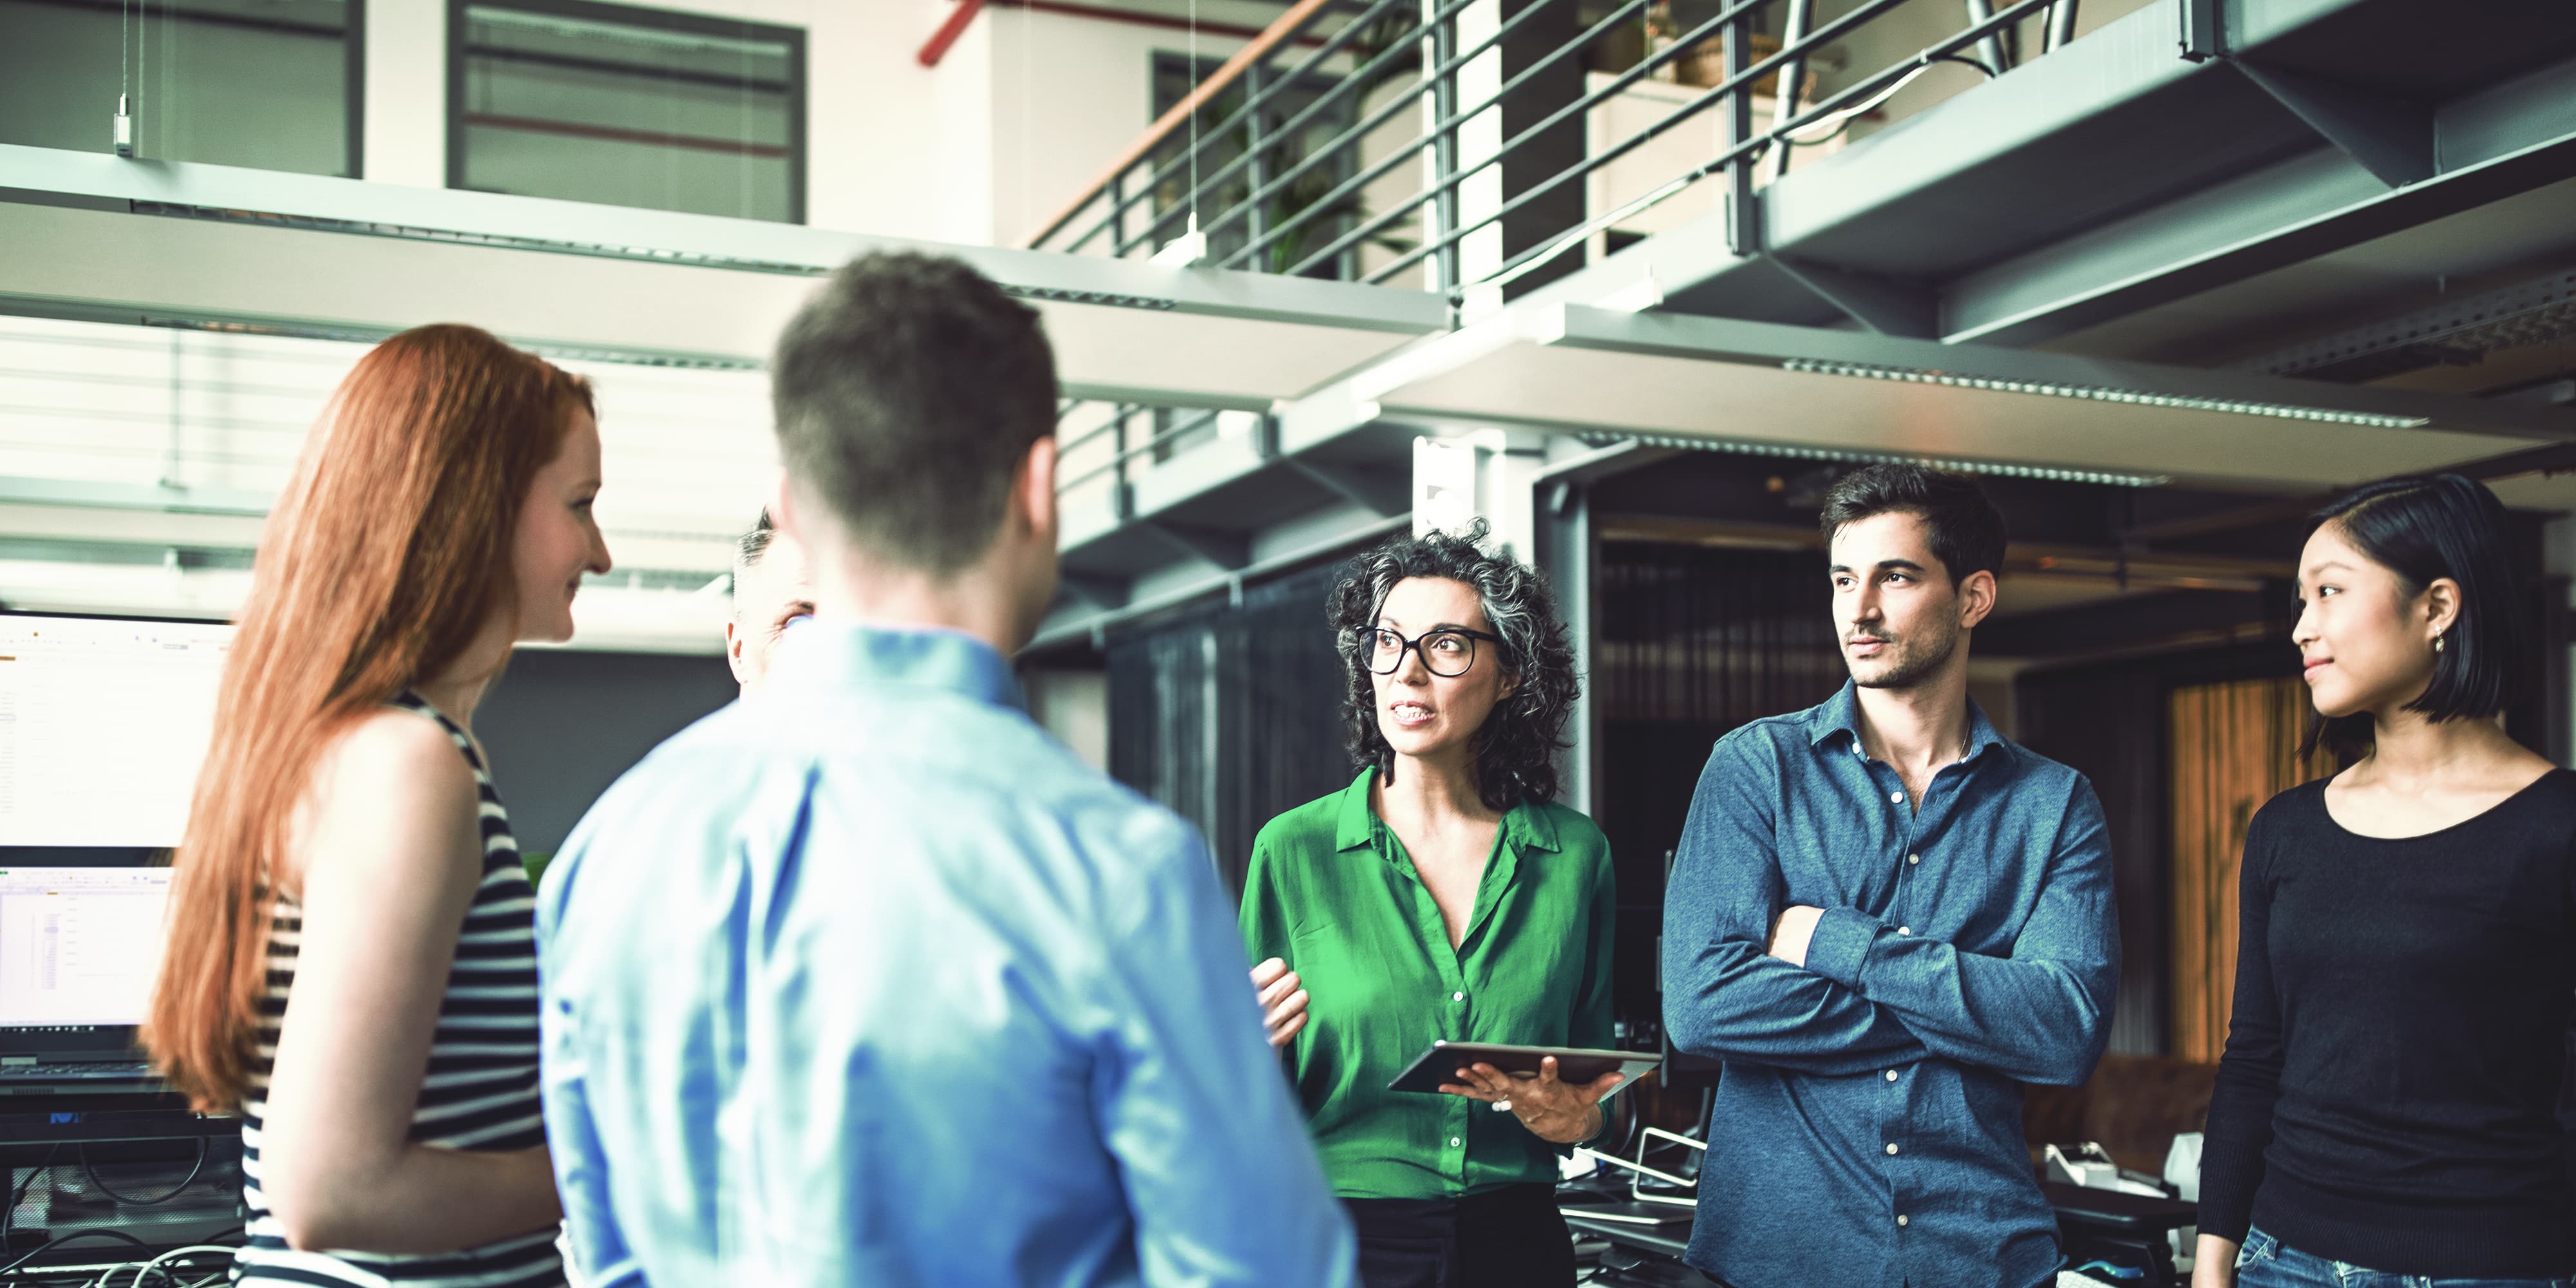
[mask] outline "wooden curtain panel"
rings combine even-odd
[[[2247,826],[2256,810],[2279,792],[2330,770],[2299,760],[2296,750],[2311,710],[2304,682],[2293,677],[2188,686],[2174,690],[2169,706],[2172,801],[2172,1054],[2187,1060],[2214,1062],[2222,1055],[2227,1034],[2238,951],[2238,884]]]

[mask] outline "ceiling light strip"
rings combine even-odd
[[[2430,425],[2429,418],[2317,408],[2277,403],[2159,394],[2111,388],[1985,378],[1927,369],[1901,368],[1792,358],[1781,361],[1782,369],[1799,373],[1923,383],[1999,392],[2054,397],[2392,429],[2414,429]]]

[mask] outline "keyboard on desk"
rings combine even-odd
[[[141,1090],[159,1085],[159,1080],[147,1063],[133,1060],[98,1061],[12,1062],[0,1063],[0,1095],[48,1094],[60,1090],[92,1090],[130,1087]]]

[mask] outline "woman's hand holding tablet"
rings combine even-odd
[[[1628,1079],[1623,1072],[1612,1071],[1580,1084],[1560,1080],[1556,1056],[1542,1056],[1536,1078],[1517,1078],[1482,1060],[1456,1070],[1457,1082],[1442,1084],[1440,1092],[1488,1102],[1495,1109],[1513,1112],[1532,1133],[1555,1144],[1573,1144],[1598,1134],[1602,1123],[1598,1101]]]

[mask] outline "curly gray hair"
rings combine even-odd
[[[1533,567],[1484,551],[1489,526],[1479,518],[1464,532],[1395,537],[1353,560],[1328,597],[1327,615],[1345,666],[1344,736],[1354,759],[1393,779],[1393,753],[1378,725],[1372,672],[1361,662],[1356,632],[1375,623],[1387,595],[1397,583],[1415,577],[1460,581],[1474,590],[1493,633],[1502,638],[1500,664],[1518,677],[1512,696],[1496,706],[1476,735],[1475,756],[1480,797],[1488,808],[1505,811],[1524,798],[1536,804],[1552,800],[1559,789],[1552,754],[1567,745],[1561,735],[1580,689],[1570,643],[1547,578]]]

